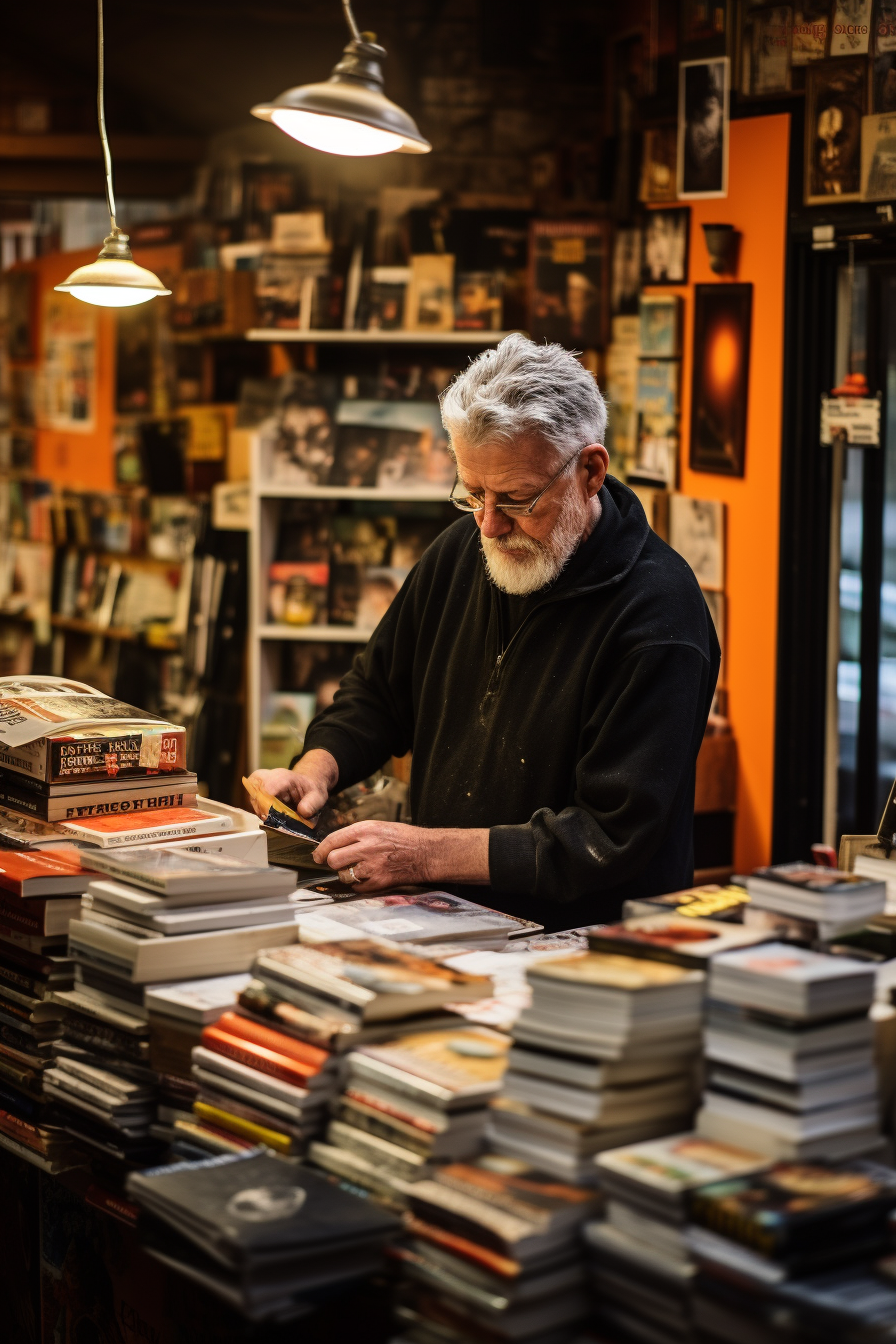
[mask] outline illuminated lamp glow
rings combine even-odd
[[[710,382],[718,392],[723,393],[728,389],[736,377],[739,365],[740,343],[737,332],[730,325],[723,325],[716,331],[709,350],[709,364]]]
[[[74,285],[68,291],[76,298],[91,305],[112,308],[123,308],[135,306],[147,302],[156,296],[159,291],[128,288],[116,288],[109,286]]]
[[[285,133],[310,147],[324,152],[355,157],[377,156],[397,150],[403,144],[401,136],[353,120],[296,109],[278,108],[271,112],[271,120]]]

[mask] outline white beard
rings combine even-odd
[[[489,578],[501,590],[511,595],[524,595],[536,592],[555,581],[579,545],[588,522],[589,506],[581,497],[571,493],[547,539],[540,541],[519,531],[497,538],[486,538],[480,534],[480,542]]]

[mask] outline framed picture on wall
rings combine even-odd
[[[752,284],[718,284],[695,285],[693,367],[689,462],[692,470],[738,477],[744,476],[752,305]]]
[[[530,227],[530,302],[529,329],[533,340],[555,342],[575,349],[605,345],[609,320],[610,279],[610,226],[603,221],[581,220],[533,220]]]
[[[804,203],[808,205],[858,201],[861,197],[861,122],[868,110],[869,80],[867,59],[860,57],[839,59],[808,67],[806,75],[806,129]]]
[[[677,159],[677,196],[684,199],[727,197],[730,60],[726,57],[714,59],[681,62],[679,66],[678,154]]]
[[[712,500],[702,500],[682,494],[672,494],[669,501],[669,544],[688,562],[703,590],[723,591],[725,577],[725,506],[723,502]]]
[[[690,206],[652,210],[648,212],[644,235],[641,283],[646,286],[653,285],[686,284],[688,277]]]

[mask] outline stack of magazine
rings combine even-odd
[[[317,1173],[262,1150],[170,1165],[130,1175],[126,1194],[141,1208],[140,1235],[151,1256],[217,1296],[251,1321],[285,1321],[306,1313],[317,1295],[346,1287],[382,1267],[385,1244],[400,1231],[396,1220],[376,1206],[329,1183]]]
[[[758,869],[748,878],[747,885],[750,901],[744,912],[744,924],[775,935],[812,944],[826,942],[861,928],[873,916],[884,912],[887,900],[887,888],[885,880],[799,862]]]
[[[461,1023],[443,1030],[421,1028],[401,1034],[389,1041],[362,1045],[347,1056],[344,1087],[323,1141],[312,1144],[308,1155],[318,1166],[365,1189],[391,1207],[403,1206],[409,1185],[430,1177],[440,1162],[477,1153],[482,1148],[488,1103],[501,1086],[510,1038],[487,1027]]]
[[[572,1340],[590,1312],[580,1239],[582,1225],[597,1209],[595,1193],[560,1183],[520,1163],[487,1156],[476,1163],[443,1165],[432,1177],[409,1186],[406,1226],[411,1238],[392,1252],[404,1268],[398,1295],[398,1314],[406,1329],[401,1340],[548,1341]]]
[[[752,1344],[781,1340],[832,1341],[884,1338],[892,1328],[896,1295],[887,1279],[888,1220],[896,1203],[896,1175],[891,1168],[860,1161],[841,1165],[778,1163],[763,1171],[702,1186],[687,1194],[688,1215],[687,1242],[699,1268],[693,1307],[697,1337],[713,1341],[737,1340]]]
[[[599,1181],[606,1198],[605,1219],[587,1224],[584,1237],[591,1252],[593,1280],[598,1294],[602,1322],[612,1332],[637,1339],[661,1331],[664,1339],[686,1342],[692,1337],[692,1292],[696,1268],[686,1239],[687,1193],[705,1184],[758,1171],[770,1164],[764,1156],[688,1133],[673,1135],[604,1152],[596,1158]]]
[[[54,677],[0,678],[0,804],[9,811],[49,823],[94,821],[115,816],[130,817],[172,808],[196,810],[196,776],[185,769],[185,729],[108,696],[84,684]]]
[[[501,950],[510,941],[540,932],[540,925],[482,906],[458,896],[440,891],[428,891],[423,893],[359,897],[346,902],[300,913],[298,919],[300,941],[304,943],[330,942],[348,938],[381,937],[396,943],[422,945],[447,944]]]
[[[62,1038],[55,1046],[55,1066],[46,1072],[45,1088],[61,1107],[68,1130],[106,1154],[135,1163],[152,1157],[159,1145],[153,1133],[162,1071],[153,1064],[148,996],[155,985],[246,972],[260,947],[295,940],[295,925],[289,897],[295,875],[217,853],[196,853],[177,845],[154,845],[120,850],[82,850],[94,870],[81,902],[80,916],[69,924],[69,952],[76,973],[73,987],[52,992],[53,1002],[65,1009]],[[194,1091],[168,1082],[163,1089],[162,1103],[169,1111],[189,1108]]]
[[[600,1151],[687,1127],[695,1098],[695,1066],[699,1053],[703,972],[652,961],[592,952],[539,963],[527,971],[533,998],[513,1027],[513,1045],[503,1091],[491,1106],[488,1139],[494,1148],[571,1181],[592,1181],[596,1177],[592,1158]]]
[[[875,990],[874,965],[812,951],[793,944],[771,943],[762,947],[726,953],[713,960],[709,974],[705,1030],[707,1083],[697,1127],[706,1137],[739,1144],[779,1159],[846,1158],[875,1152],[880,1147],[878,1081],[872,1051],[872,1026],[868,1016]]]

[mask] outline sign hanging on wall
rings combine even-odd
[[[821,401],[820,441],[822,445],[830,445],[837,441],[853,446],[878,447],[880,442],[881,399],[879,395],[874,397],[862,397],[852,398],[822,396]]]

